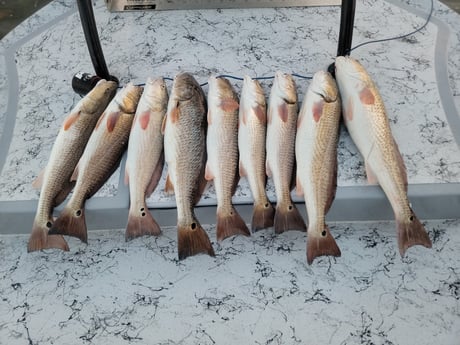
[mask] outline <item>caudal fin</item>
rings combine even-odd
[[[421,245],[431,249],[432,243],[424,227],[411,209],[411,215],[409,219],[404,220],[396,219],[397,224],[398,236],[398,244],[401,257],[403,257],[407,249],[412,246],[417,245]]]
[[[341,252],[327,225],[324,225],[323,231],[319,234],[314,233],[309,233],[307,237],[307,260],[308,264],[312,264],[312,263],[316,257],[327,255],[338,257],[341,257]],[[314,231],[312,227],[308,229]]]
[[[48,227],[42,227],[34,223],[28,244],[28,252],[38,251],[38,250],[54,248],[60,249],[64,251],[69,251],[69,247],[63,236],[59,235],[48,235]]]
[[[272,205],[268,202],[260,204],[256,204],[254,205],[251,228],[252,228],[252,232],[271,227],[274,225],[274,220],[275,210]]]
[[[64,209],[54,223],[49,233],[51,236],[56,234],[72,236],[80,239],[82,242],[87,243],[87,230],[85,218],[85,213],[84,209],[75,210],[67,208]]]
[[[235,235],[239,235],[250,236],[250,232],[246,224],[234,207],[232,207],[230,214],[224,214],[219,208],[217,211],[217,216],[216,237],[219,242],[227,238]]]
[[[306,227],[305,223],[300,213],[293,202],[288,205],[277,205],[275,214],[274,223],[275,233],[282,233],[289,230],[296,230],[305,231]]]
[[[125,240],[129,241],[135,238],[143,236],[157,236],[161,234],[161,230],[158,224],[154,219],[148,209],[145,209],[138,214],[134,214],[131,210],[128,216],[128,221],[125,233]]]
[[[201,253],[205,253],[211,256],[215,256],[215,254],[208,236],[207,234],[198,222],[199,221],[194,220],[190,225],[182,226],[178,225],[178,252],[179,260],[182,260],[188,257]]]

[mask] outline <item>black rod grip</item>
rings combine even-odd
[[[354,0],[342,0],[341,11],[341,17],[339,37],[337,56],[342,56],[349,55],[351,47],[353,34],[354,20],[356,1]]]

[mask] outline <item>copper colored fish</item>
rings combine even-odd
[[[305,96],[299,116],[296,143],[297,181],[296,185],[298,194],[304,196],[309,220],[307,236],[307,260],[310,265],[316,257],[324,255],[340,256],[341,252],[330,232],[329,228],[325,223],[325,217],[335,197],[337,182],[337,147],[341,109],[340,99],[336,83],[328,72],[319,71],[314,76]]]
[[[52,215],[54,207],[62,203],[72,189],[75,183],[70,181],[72,174],[84,150],[90,136],[99,118],[115,94],[117,85],[114,81],[100,80],[96,86],[83,98],[77,104],[66,118],[59,132],[52,149],[48,163],[45,169],[42,178],[38,178],[36,184],[42,184],[37,210],[28,246],[28,252],[49,248],[57,248],[68,251],[68,246],[62,235],[48,235],[48,231],[53,225],[54,221]]]
[[[96,125],[74,174],[73,178],[77,178],[76,186],[71,198],[62,211],[49,233],[67,235],[76,237],[87,243],[87,228],[85,218],[85,206],[86,200],[92,197],[102,186],[118,167],[122,156],[127,146],[130,131],[137,105],[142,92],[142,88],[128,83],[115,97],[106,109]]]
[[[295,144],[298,109],[296,86],[291,75],[277,71],[271,91],[269,101],[266,146],[267,157],[266,162],[266,167],[267,175],[273,179],[277,200],[274,222],[275,233],[281,233],[288,230],[299,230],[304,231],[306,227],[303,219],[295,205],[292,201],[290,193],[293,179],[295,160]]]
[[[167,108],[168,94],[165,82],[162,78],[154,79],[148,78],[138,105],[133,123],[129,140],[125,174],[125,181],[129,183],[130,197],[130,206],[125,236],[126,241],[144,235],[159,235],[161,231],[159,226],[150,213],[146,205],[145,200],[155,189],[161,176],[164,163],[162,124]]]
[[[199,200],[206,185],[205,174],[206,152],[206,114],[207,110],[205,96],[201,88],[191,74],[181,73],[174,78],[172,89],[168,104],[167,113],[164,123],[165,158],[168,166],[168,175],[165,188],[166,193],[174,191],[177,207],[178,255],[180,260],[199,253],[206,253],[214,257],[214,251],[208,236],[195,216],[194,207]]]
[[[239,168],[240,174],[248,179],[254,202],[252,221],[252,230],[255,231],[273,226],[274,222],[274,209],[267,197],[265,188],[266,184],[265,158],[266,154],[265,150],[267,119],[265,98],[262,87],[258,81],[245,76],[244,79],[240,103],[239,116],[239,126],[238,139],[240,158]]]
[[[217,240],[220,241],[228,237],[239,234],[248,236],[250,233],[246,224],[232,204],[232,196],[234,193],[239,179],[238,172],[238,118],[239,100],[237,95],[229,81],[224,78],[217,78],[213,76],[209,78],[208,111],[207,153],[208,157],[206,167],[206,180],[213,180],[216,191],[217,201],[217,219],[216,232]]]
[[[414,245],[422,245],[429,248],[433,245],[425,229],[411,208],[407,195],[408,183],[404,161],[392,134],[384,104],[377,87],[363,66],[356,60],[350,57],[338,57],[335,63],[337,80],[343,103],[343,116],[345,124],[351,137],[364,158],[367,177],[370,183],[379,183],[389,200],[395,215],[397,227],[399,251],[402,257],[408,248]]]

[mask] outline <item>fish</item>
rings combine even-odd
[[[249,236],[250,232],[246,224],[232,204],[232,197],[236,189],[239,180],[238,167],[239,154],[238,151],[238,121],[239,99],[237,94],[229,81],[224,78],[218,78],[211,76],[208,80],[209,89],[208,94],[208,108],[207,121],[208,125],[207,136],[207,160],[205,172],[205,177],[208,181],[213,180],[216,192],[217,202],[217,212],[216,237],[219,242],[227,238],[238,234]]]
[[[370,184],[379,184],[388,198],[394,213],[397,230],[398,246],[401,257],[405,255],[406,249],[418,244],[431,249],[432,243],[424,227],[417,217],[412,209],[407,195],[408,181],[404,161],[397,144],[392,134],[384,102],[376,85],[369,74],[360,62],[350,57],[337,57],[335,63],[336,77],[339,89],[342,96],[343,108],[343,119],[350,135],[364,159],[367,178]]]
[[[70,181],[72,174],[83,152],[94,127],[102,113],[116,93],[117,83],[102,79],[96,85],[85,97],[80,100],[65,118],[53,145],[48,163],[43,173],[33,184],[37,187],[41,187],[37,209],[28,243],[28,252],[31,252],[48,248],[57,248],[68,252],[69,246],[62,235],[47,235],[54,222],[53,215],[54,208],[63,202],[76,183]]]
[[[72,176],[72,180],[76,180],[75,189],[70,199],[51,228],[48,234],[58,234],[72,236],[78,238],[83,242],[87,244],[87,227],[85,217],[85,206],[86,200],[92,197],[115,171],[119,165],[123,154],[127,148],[130,131],[139,99],[143,88],[130,83],[118,92],[102,114],[92,133],[82,156]]]
[[[304,98],[299,116],[296,143],[297,180],[296,185],[298,195],[304,195],[308,217],[307,244],[307,262],[311,265],[316,257],[328,255],[337,257],[341,256],[341,252],[325,221],[325,217],[331,206],[335,197],[337,184],[337,149],[341,111],[341,100],[336,83],[330,74],[324,71],[318,71],[314,76]]]
[[[206,148],[206,134],[207,124],[206,119],[207,105],[205,96],[200,86],[191,74],[183,72],[175,76],[167,108],[167,114],[163,123],[165,157],[168,172],[165,187],[165,193],[175,193],[177,209],[177,221],[178,253],[179,261],[202,252],[211,256],[215,255],[210,239],[196,217],[194,211],[194,207],[200,199],[207,182],[205,178]]]
[[[245,75],[241,95],[239,113],[239,120],[238,141],[240,158],[239,163],[239,172],[241,177],[246,177],[248,181],[254,201],[253,212],[251,226],[252,231],[273,227],[275,211],[266,194],[266,172],[265,168],[266,152],[265,148],[266,140],[267,115],[266,112],[266,102],[263,90],[259,82]]]
[[[161,233],[161,229],[147,208],[145,200],[155,189],[161,176],[164,164],[163,137],[161,130],[164,117],[166,113],[168,98],[168,93],[165,81],[161,78],[154,79],[148,78],[138,104],[129,139],[125,172],[125,182],[129,185],[130,197],[130,205],[125,236],[126,241],[145,235],[152,235],[156,236]]]
[[[295,204],[292,201],[290,193],[293,182],[295,159],[295,142],[297,125],[298,109],[298,104],[296,87],[295,82],[291,75],[279,71],[275,73],[274,82],[271,89],[267,114],[266,161],[266,168],[267,176],[271,177],[274,183],[277,201],[275,212],[274,223],[275,233],[280,233],[290,230],[298,230],[305,231],[306,227],[305,223]]]

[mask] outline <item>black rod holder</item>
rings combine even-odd
[[[339,37],[338,47],[337,52],[337,56],[349,55],[351,47],[353,34],[354,20],[356,1],[354,0],[342,0],[341,11],[341,17]]]
[[[86,41],[95,72],[98,77],[108,80],[110,79],[110,75],[105,61],[98,34],[92,5],[91,0],[77,0],[78,8],[81,22]]]

